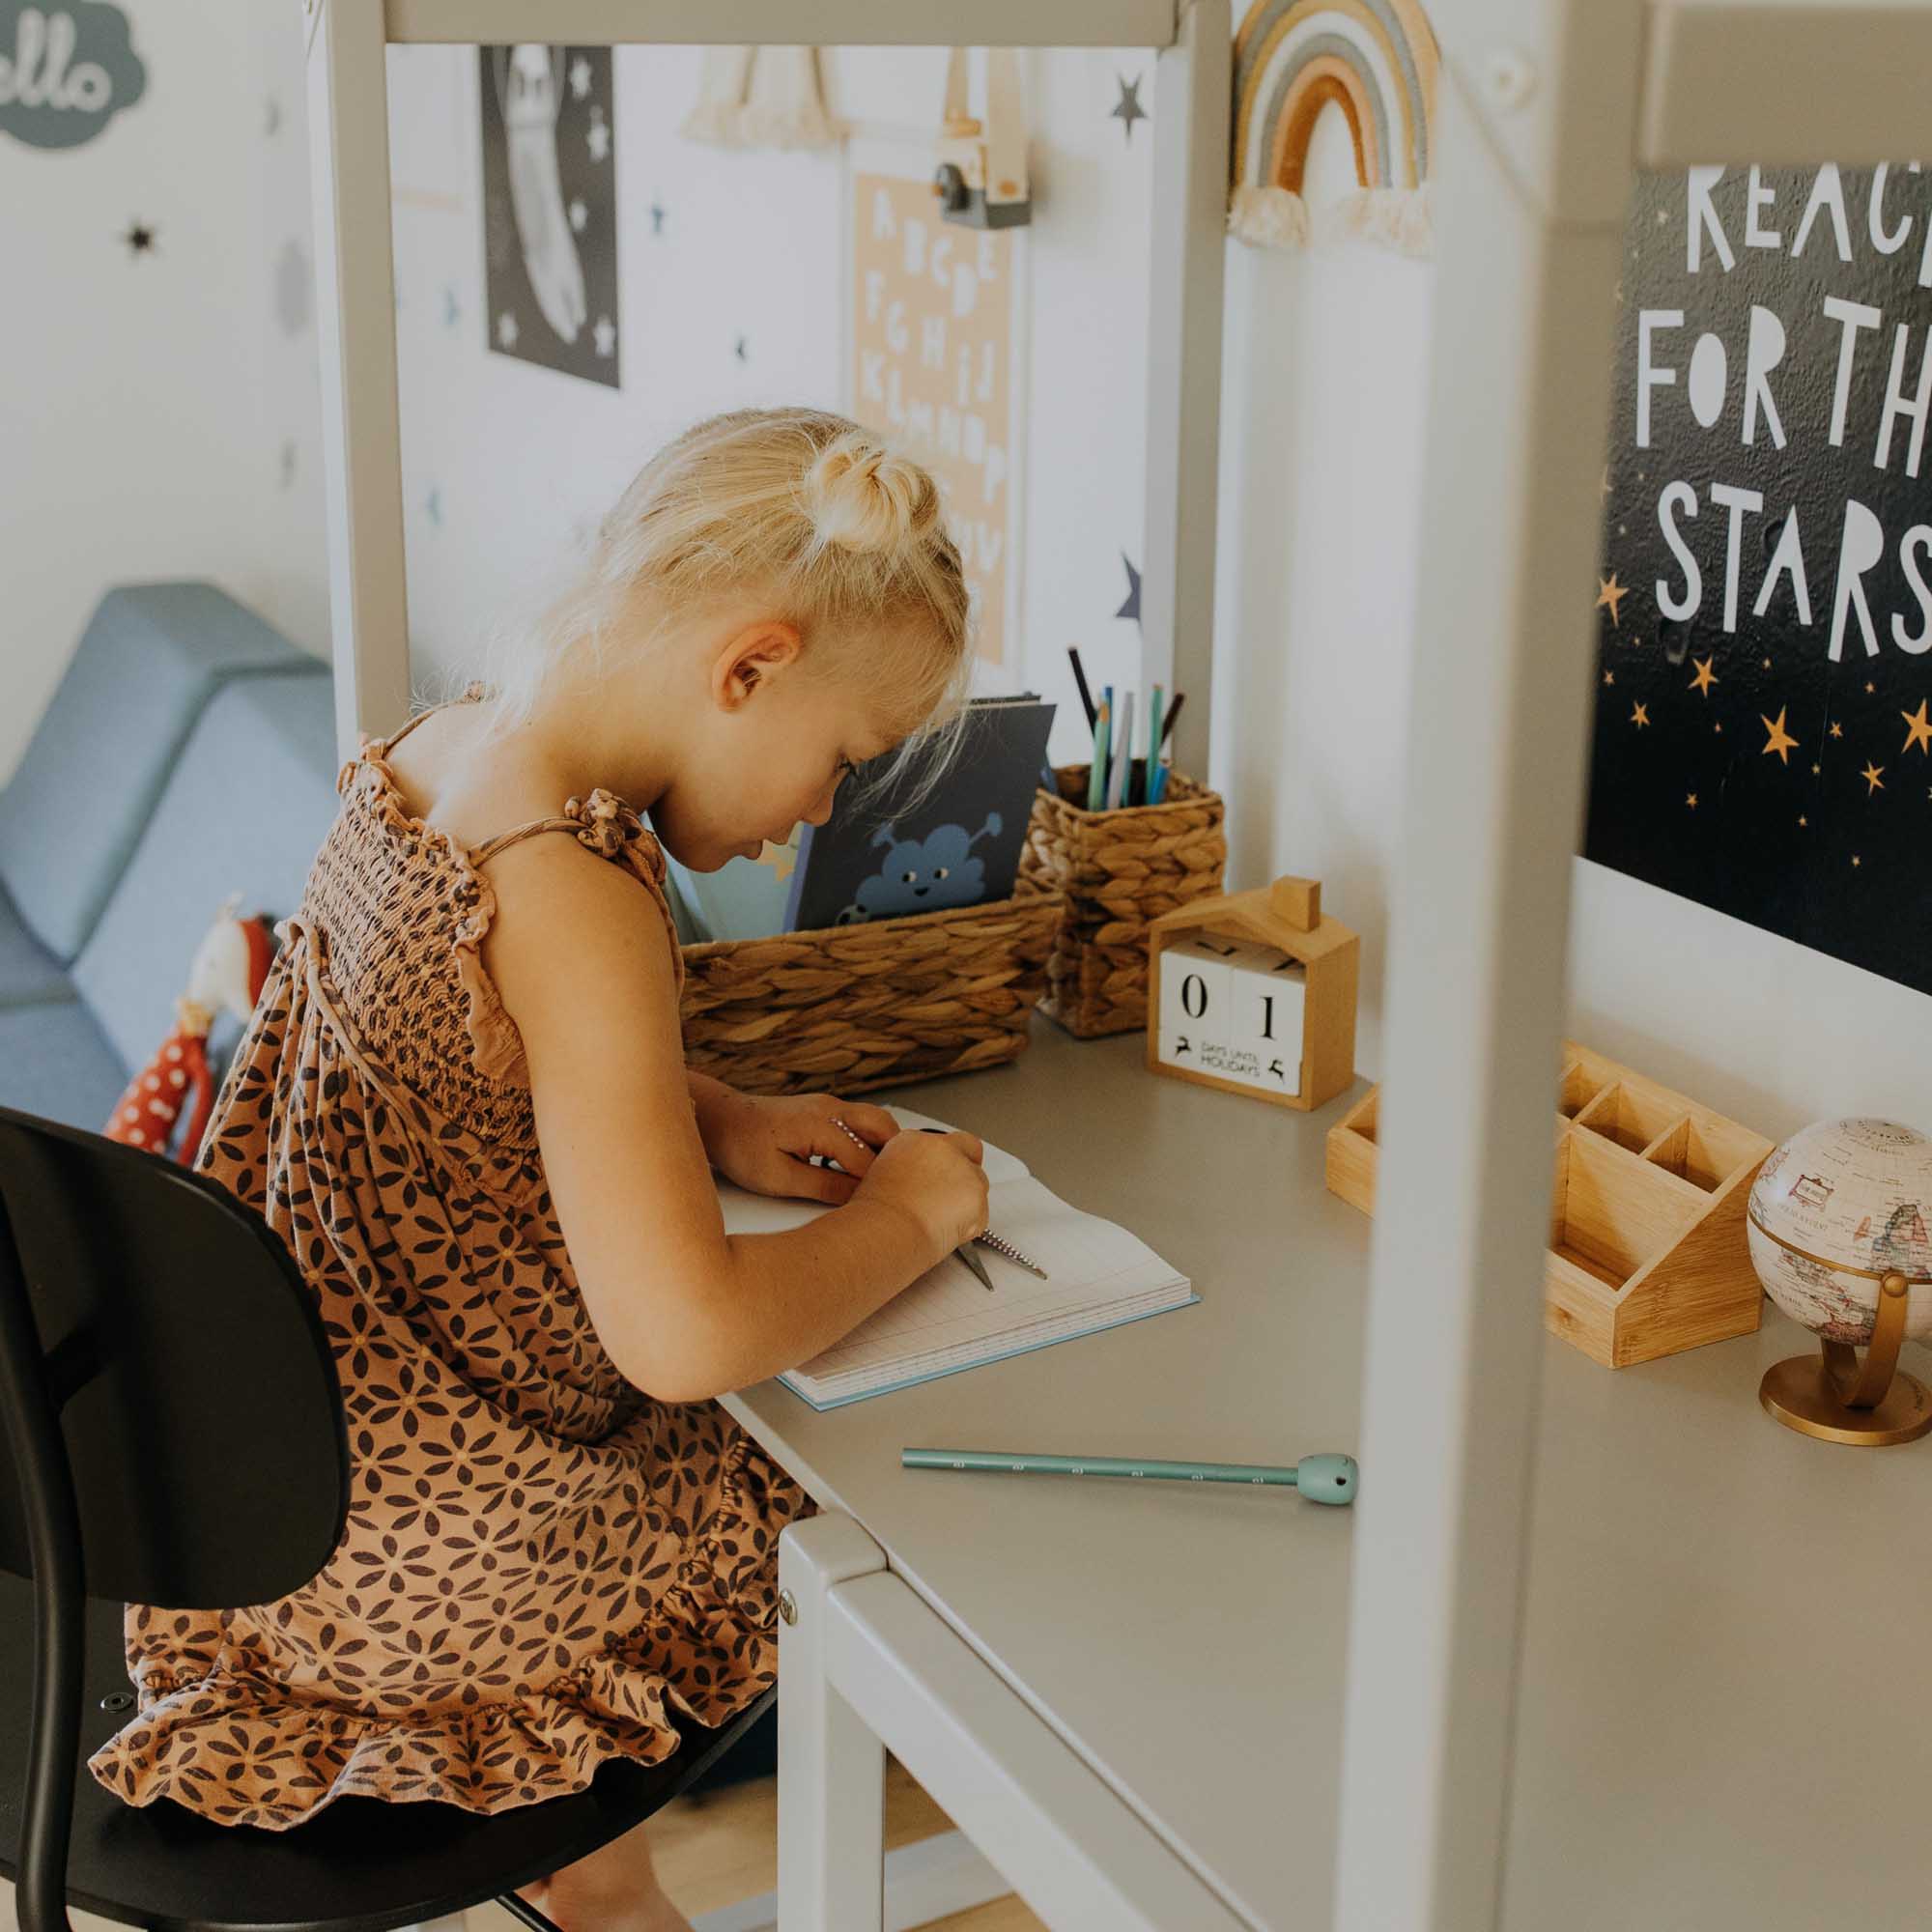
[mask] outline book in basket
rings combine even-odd
[[[989,1227],[1046,1271],[1045,1281],[982,1243],[975,1246],[993,1283],[991,1292],[952,1253],[831,1347],[778,1378],[815,1408],[829,1409],[1199,1301],[1190,1282],[1132,1233],[1117,1224],[1075,1208],[1044,1186],[1016,1155],[985,1142],[982,1158],[989,1184]],[[720,1178],[717,1184],[727,1234],[777,1233],[804,1225],[830,1208],[825,1203],[754,1194]],[[910,1108],[889,1107],[903,1129],[946,1125]]]

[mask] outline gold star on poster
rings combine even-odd
[[[1604,673],[1603,681],[1605,686],[1614,686],[1614,675],[1613,671],[1606,669]]]
[[[1762,659],[1762,668],[1769,669],[1773,667],[1771,657],[1767,656]]]
[[[1783,763],[1788,764],[1788,750],[1796,746],[1797,740],[1789,735],[1784,728],[1787,708],[1782,706],[1776,722],[1761,716],[1761,720],[1770,734],[1764,752],[1768,754],[1775,752]]]
[[[1861,858],[1858,855],[1853,855],[1851,859],[1851,865],[1855,867],[1861,866]]]
[[[1883,768],[1876,767],[1868,758],[1867,766],[1861,775],[1868,782],[1868,797],[1878,789],[1883,788],[1881,775]]]
[[[1640,728],[1648,725],[1650,722],[1647,715],[1647,709],[1645,705],[1637,702],[1633,709],[1632,722]]]
[[[1801,828],[1808,827],[1808,818],[1804,815],[1801,814],[1797,822]]]
[[[1721,734],[1723,730],[1723,724],[1719,721],[1714,724],[1715,733]]]
[[[1864,686],[1865,692],[1869,695],[1875,693],[1876,688],[1874,682],[1868,680]]]
[[[1910,729],[1904,750],[1909,752],[1915,746],[1932,755],[1932,719],[1928,719],[1928,700],[1923,699],[1915,714],[1901,713]]]
[[[1842,724],[1834,721],[1830,727],[1830,734],[1833,739],[1842,738]]]
[[[1618,611],[1621,599],[1630,594],[1628,588],[1618,585],[1616,573],[1613,572],[1608,580],[1600,580],[1600,594],[1595,609],[1609,608],[1614,625],[1620,626]]]
[[[1698,802],[1697,794],[1693,793],[1687,794],[1687,806],[1692,810],[1696,809]]]
[[[1716,678],[1712,668],[1714,658],[1708,658],[1701,660],[1692,660],[1697,668],[1690,687],[1696,689],[1708,696],[1708,691],[1711,686],[1719,681]]]
[[[1820,765],[1814,762],[1810,767],[1812,775],[1819,775],[1822,769]]]
[[[781,882],[789,878],[796,862],[796,847],[791,843],[777,843],[766,839],[754,863],[770,867],[776,879]]]

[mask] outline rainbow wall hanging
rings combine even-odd
[[[1439,51],[1427,17],[1414,0],[1253,0],[1236,36],[1233,165],[1228,232],[1257,245],[1290,249],[1307,244],[1311,232],[1301,180],[1316,117],[1330,101],[1342,108],[1352,139],[1358,186],[1334,212],[1341,228],[1419,257],[1432,252],[1428,185]]]

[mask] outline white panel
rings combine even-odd
[[[1919,0],[1662,0],[1654,6],[1637,140],[1639,164],[1656,170],[1718,161],[1777,165],[1832,161],[1846,167],[1904,161],[1920,154],[1927,130],[1926,79],[1932,72],[1932,9]]]
[[[1579,829],[1595,638],[1586,587],[1598,557],[1600,472],[1610,407],[1612,305],[1623,209],[1592,220],[1558,202],[1554,218],[1505,172],[1507,150],[1449,71],[1438,99],[1435,318],[1405,793],[1392,904],[1378,1212],[1375,1220],[1347,1699],[1336,1922],[1348,1932],[1490,1927],[1494,1918],[1515,1685],[1525,1507],[1542,1355],[1542,1280],[1572,856]],[[1564,29],[1582,0],[1543,10],[1552,71],[1571,76],[1552,124],[1569,139],[1569,90],[1634,99],[1635,37],[1604,68],[1564,67]]]
[[[393,42],[511,43],[539,29],[549,42],[593,44],[633,43],[877,44],[1060,45],[1163,46],[1175,38],[1175,0],[1056,0],[1047,8],[1033,0],[814,0],[807,7],[794,0],[387,0],[388,37]]]

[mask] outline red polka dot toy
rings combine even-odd
[[[176,1002],[177,1025],[148,1065],[134,1075],[103,1130],[106,1137],[166,1156],[185,1105],[191,1094],[194,1108],[174,1157],[184,1166],[192,1163],[213,1106],[214,1084],[207,1057],[207,1037],[217,1014],[226,1009],[245,1024],[265,983],[274,948],[268,921],[260,916],[237,917],[238,899],[231,899],[196,951],[185,994]]]

